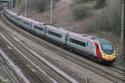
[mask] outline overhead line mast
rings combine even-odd
[[[124,22],[124,0],[121,0],[121,57],[120,55],[121,59],[121,62],[125,64],[125,37],[124,39],[125,35]]]
[[[25,0],[25,12],[24,16],[27,16],[27,2],[29,1]]]
[[[53,0],[51,0],[50,5],[50,24],[53,25]]]

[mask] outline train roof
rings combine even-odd
[[[73,36],[80,38],[85,39],[92,41],[96,41],[97,39],[97,37],[86,34],[81,34],[73,32],[68,33],[72,36]]]
[[[104,44],[102,43],[106,43],[111,44],[111,42],[106,39],[102,38],[100,38],[98,39],[99,43]]]
[[[17,17],[22,18],[22,19],[30,21],[34,23],[43,25],[45,23],[40,22],[30,18],[27,18],[21,15],[17,15]]]
[[[32,22],[34,20],[23,16],[21,18],[24,20]]]
[[[101,38],[87,34],[81,34],[73,32],[70,32],[70,35],[73,36],[80,38],[82,38],[93,42],[97,42],[101,44],[106,43],[111,44],[111,42],[106,39],[102,38]]]
[[[18,15],[16,16],[20,18],[22,18],[20,19],[24,18],[24,16]]]
[[[32,20],[32,22],[36,24],[43,25],[45,23],[37,21],[36,20]]]
[[[46,25],[48,28],[53,30],[58,31],[65,33],[68,33],[69,31],[64,29],[60,27],[55,27],[50,25]]]
[[[11,12],[11,15],[17,15],[17,14],[11,11],[7,10],[10,14]]]

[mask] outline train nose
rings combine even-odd
[[[116,59],[116,58],[115,54],[109,55],[105,55],[103,54],[102,58],[106,61],[111,61]]]

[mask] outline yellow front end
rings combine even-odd
[[[115,61],[116,57],[117,58],[115,50],[112,54],[108,55],[103,52],[101,52],[102,54],[102,59],[107,62],[110,62]]]

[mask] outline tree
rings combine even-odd
[[[100,8],[104,8],[102,7],[106,6],[106,0],[96,0],[96,4],[95,8],[99,9]]]

